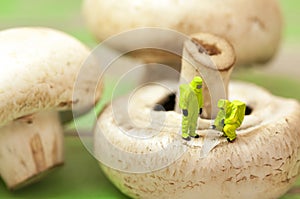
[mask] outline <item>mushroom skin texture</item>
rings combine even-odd
[[[15,119],[22,116],[43,110],[48,110],[52,109],[61,110],[70,110],[73,104],[80,107],[86,106],[85,98],[77,99],[72,99],[74,85],[77,75],[80,70],[81,66],[90,54],[90,50],[76,39],[62,32],[47,28],[16,28],[5,30],[0,32],[0,50],[1,56],[0,65],[0,110],[3,112],[0,115],[0,127]],[[87,78],[86,81],[82,81],[82,85],[79,89],[77,97],[87,95],[92,92],[88,89],[94,82]],[[95,94],[97,99],[100,99],[101,86]],[[90,77],[91,73],[85,76]],[[89,104],[90,107],[94,104]]]
[[[214,1],[204,0],[186,0],[182,1],[168,0],[161,1],[157,0],[146,0],[142,1],[136,0],[113,1],[99,0],[85,0],[83,4],[83,13],[88,27],[98,40],[101,41],[111,36],[131,29],[143,27],[156,27],[172,29],[184,34],[189,35],[200,32],[206,32],[218,35],[226,39],[233,45],[236,52],[238,65],[244,65],[267,62],[274,55],[278,48],[280,41],[282,29],[282,18],[279,4],[277,0],[254,1],[240,0],[218,0]],[[142,53],[145,60],[150,62],[157,61],[159,52],[154,53],[149,59],[149,49],[146,53]],[[162,63],[170,62],[174,62],[175,56],[163,54],[160,58]],[[136,55],[141,57],[141,52]],[[178,44],[180,48],[183,44]],[[181,62],[177,57],[177,62]]]
[[[111,167],[100,162],[100,166],[109,179],[125,194],[133,198],[228,198],[237,199],[241,198],[262,199],[277,198],[284,194],[294,183],[299,173],[300,163],[300,138],[298,125],[300,121],[300,105],[296,100],[283,98],[272,95],[263,89],[249,83],[231,82],[229,86],[230,100],[237,99],[245,102],[252,110],[251,114],[245,116],[243,124],[237,131],[237,140],[233,143],[228,143],[224,137],[220,137],[220,143],[204,158],[199,158],[204,139],[200,138],[189,142],[181,141],[190,147],[175,162],[161,169],[145,173],[128,173],[133,161],[137,164],[142,164],[147,161],[150,166],[164,161],[159,153],[150,160],[143,159],[142,154],[148,154],[163,150],[172,142],[176,140],[182,140],[179,132],[181,115],[173,111],[160,112],[156,114],[165,114],[164,126],[159,134],[151,139],[136,139],[125,134],[116,124],[114,113],[118,113],[118,106],[129,102],[127,98],[120,99],[115,103],[115,107],[107,106],[100,115],[95,130],[95,155],[103,153],[100,149],[103,141],[98,138],[101,130],[108,142],[120,149],[137,155],[136,160],[130,160],[123,159],[117,154],[110,154],[108,149],[104,152],[112,158],[120,157],[115,162],[123,163],[122,168],[129,169],[122,171]],[[135,115],[135,122],[148,120],[146,114],[141,114],[152,110],[155,104],[168,96],[172,91],[157,85],[151,85],[144,88],[132,99],[136,105],[128,108],[129,115]],[[210,120],[198,119],[198,133],[210,126]],[[126,125],[126,120],[119,122]],[[147,132],[148,128],[143,131]],[[139,114],[134,114],[139,111]]]
[[[0,117],[0,135],[1,139],[0,152],[0,174],[9,189],[15,189],[40,179],[41,175],[55,167],[63,164],[63,143],[62,128],[58,116],[56,112],[62,110],[70,110],[74,107],[79,110],[94,106],[94,102],[87,102],[84,97],[88,95],[95,95],[96,100],[100,98],[102,85],[101,82],[94,94],[90,89],[91,85],[97,85],[91,74],[86,74],[86,79],[81,79],[81,84],[75,88],[76,77],[80,71],[82,64],[90,54],[90,50],[74,38],[62,32],[48,28],[36,27],[25,27],[23,28],[16,28],[0,31],[0,108],[1,112]],[[74,89],[77,89],[77,95],[73,96]]]

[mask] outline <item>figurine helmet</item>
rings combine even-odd
[[[203,81],[201,77],[197,76],[196,75],[192,81],[191,81],[190,85],[192,89],[196,92],[200,92],[200,90],[202,87],[202,83]]]

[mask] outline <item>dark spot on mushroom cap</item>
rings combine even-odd
[[[27,119],[27,124],[32,124],[33,122],[30,118],[28,121]]]
[[[246,106],[245,115],[250,115],[251,114],[253,109],[249,106]]]
[[[60,102],[58,106],[61,107],[67,106],[69,103],[67,102]]]
[[[191,39],[191,40],[197,47],[199,52],[202,53],[206,53],[211,56],[221,54],[221,50],[214,44],[209,44],[201,40],[194,38]]]
[[[24,122],[28,124],[32,124],[33,122],[33,114],[28,114],[30,115],[26,115],[16,118],[15,121],[19,121]]]
[[[70,105],[78,103],[79,100],[77,99],[73,101],[69,101],[61,102],[59,103],[58,106],[59,107],[72,106]]]
[[[174,111],[175,109],[175,102],[176,94],[174,93],[172,93],[170,94],[164,98],[162,99],[158,102],[156,104],[153,109],[155,111]]]

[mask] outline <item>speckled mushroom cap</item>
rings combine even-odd
[[[4,30],[0,32],[0,108],[1,112],[0,117],[0,125],[4,125],[8,122],[20,117],[40,111],[53,109],[56,110],[65,110],[70,109],[72,105],[77,104],[81,106],[87,105],[83,98],[89,91],[89,86],[95,83],[89,79],[83,82],[78,88],[81,98],[72,99],[72,95],[76,78],[82,64],[88,56],[90,52],[84,45],[74,38],[62,32],[47,28],[37,28],[26,27]],[[101,92],[99,88],[96,95],[98,99]]]
[[[135,94],[133,99],[121,99],[112,106],[107,106],[98,119],[98,124],[95,129],[95,155],[102,154],[103,138],[99,136],[101,132],[112,146],[137,156],[127,160],[125,156],[119,156],[112,150],[104,150],[107,158],[119,163],[123,169],[116,169],[100,163],[102,169],[111,181],[124,193],[133,198],[189,198],[193,199],[200,198],[226,198],[237,199],[244,198],[259,199],[278,198],[288,190],[299,174],[300,162],[300,138],[298,125],[300,121],[300,105],[296,100],[280,98],[272,95],[265,90],[251,84],[234,82],[229,85],[230,100],[238,99],[244,101],[252,110],[251,114],[245,116],[243,124],[237,131],[237,140],[233,143],[228,143],[224,138],[220,137],[221,143],[210,152],[207,157],[199,158],[204,141],[203,137],[187,142],[182,140],[179,131],[181,122],[181,114],[172,111],[155,113],[157,118],[161,114],[165,114],[164,126],[156,136],[148,139],[138,139],[125,133],[119,125],[128,125],[128,121],[116,123],[116,114],[121,107],[120,104],[133,103],[134,107],[128,106],[128,112],[136,122],[148,120],[149,112],[159,102],[163,99],[168,99],[168,95],[174,92],[157,85],[148,85]],[[177,140],[183,144],[176,146],[188,145],[188,150],[179,158],[171,164],[161,169],[142,173],[129,172],[133,165],[146,165],[150,168],[170,157],[173,153],[166,156],[162,154],[169,144]],[[199,132],[209,127],[209,120],[198,119]],[[153,126],[141,129],[132,127],[128,129],[147,134]],[[147,159],[147,154],[152,154],[151,159]],[[157,150],[162,152],[156,154]]]
[[[129,0],[118,1],[114,0],[109,1],[105,0],[85,0],[83,6],[83,10],[86,21],[89,28],[99,41],[101,41],[115,34],[138,27],[157,27],[173,29],[188,35],[200,32],[206,32],[215,34],[227,39],[232,43],[235,49],[237,57],[237,64],[251,64],[257,62],[265,62],[271,58],[277,50],[281,36],[282,24],[282,20],[278,0],[263,0],[265,1],[255,0],[250,1],[244,0],[218,0],[214,1],[204,0]]]

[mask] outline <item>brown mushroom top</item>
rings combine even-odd
[[[250,1],[246,0],[225,0],[221,1],[197,0],[187,0],[183,1],[167,0],[163,1],[157,0],[143,0],[137,1],[127,0],[119,1],[113,0],[109,1],[103,0],[85,0],[83,6],[83,11],[88,26],[94,35],[101,41],[115,34],[138,27],[157,27],[173,29],[188,35],[200,32],[206,32],[215,34],[223,37],[229,40],[233,45],[236,52],[238,64],[251,64],[257,62],[266,62],[273,56],[278,47],[281,35],[282,24],[282,20],[278,1],[274,0],[254,0]]]
[[[15,28],[6,30],[0,32],[0,111],[0,126],[17,118],[43,110],[55,109],[56,110],[63,110],[70,109],[73,104],[84,104],[84,98],[72,99],[73,90],[75,81],[82,64],[88,56],[90,52],[86,47],[77,40],[62,32],[46,28]],[[88,88],[92,81],[88,80],[82,84],[79,89],[84,97],[88,91]],[[99,98],[100,93],[96,94]]]

